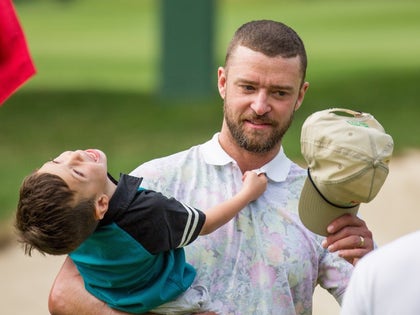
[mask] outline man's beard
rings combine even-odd
[[[260,123],[269,123],[273,128],[271,133],[267,135],[264,133],[256,130],[251,134],[247,133],[243,128],[244,120],[235,121],[231,116],[229,111],[226,109],[226,105],[224,105],[224,118],[233,138],[240,147],[250,152],[257,153],[265,153],[270,151],[281,142],[284,135],[289,128],[293,120],[294,112],[292,114],[289,118],[283,125],[279,125],[279,123],[268,118],[264,115],[260,116],[254,114],[250,117],[246,117],[247,120],[252,121],[257,121]]]

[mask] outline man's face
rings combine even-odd
[[[105,192],[107,181],[107,161],[106,156],[102,151],[92,149],[83,151],[82,150],[72,151],[68,151],[64,152],[54,159],[44,164],[38,171],[41,173],[49,173],[54,174],[62,178],[72,190],[76,191],[77,199],[92,199]]]
[[[219,68],[218,75],[218,84],[219,92],[224,102],[224,125],[221,132],[229,132],[237,145],[248,151],[258,153],[268,152],[279,147],[283,136],[288,129],[292,121],[294,113],[302,103],[308,85],[307,81],[302,85],[302,76],[299,58],[268,57],[263,54],[242,46],[238,46],[231,56],[225,68]]]

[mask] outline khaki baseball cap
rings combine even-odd
[[[340,108],[333,108],[317,112],[308,117],[303,124],[301,132],[301,150],[308,166],[308,176],[305,181],[299,201],[299,215],[304,225],[313,232],[320,235],[327,235],[327,226],[335,219],[347,213],[356,215],[361,203],[367,203],[374,199],[381,188],[389,172],[388,166],[393,150],[393,138],[386,133],[381,125],[371,114]]]

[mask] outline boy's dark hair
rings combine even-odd
[[[306,74],[307,62],[307,57],[305,48],[303,42],[297,33],[290,27],[280,22],[269,20],[258,20],[246,23],[237,29],[228,47],[225,59],[225,68],[228,64],[229,58],[235,49],[240,45],[261,53],[267,56],[272,57],[281,56],[285,58],[300,57],[302,77],[302,83],[304,82]]]
[[[96,228],[98,222],[95,218],[95,207],[94,200],[77,200],[74,191],[72,191],[63,179],[56,175],[48,173],[39,173],[35,172],[25,178],[20,189],[15,225],[20,241],[23,245],[26,254],[31,255],[33,248],[44,254],[58,255],[67,254],[76,249]]]

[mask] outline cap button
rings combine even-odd
[[[373,167],[375,168],[379,166],[381,162],[380,160],[376,159],[375,159],[373,163]]]

